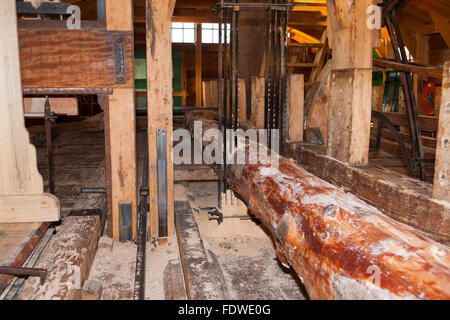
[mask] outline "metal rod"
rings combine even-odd
[[[47,277],[48,272],[44,269],[32,268],[12,267],[6,266],[0,266],[0,274],[5,274],[17,276],[24,276],[39,277],[42,285],[45,281]]]

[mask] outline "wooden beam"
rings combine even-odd
[[[246,93],[247,95],[246,86],[246,80],[244,79],[239,79],[239,83],[238,102],[239,107],[238,114],[238,119],[239,123],[244,123],[247,119],[247,102]]]
[[[266,165],[230,165],[228,169],[229,184],[247,204],[251,204],[250,211],[268,228],[275,242],[279,259],[283,265],[292,267],[303,281],[311,299],[369,299],[450,299],[448,270],[447,266],[450,259],[450,250],[445,246],[425,237],[420,233],[402,224],[392,220],[354,195],[331,185],[311,174],[291,161],[280,157],[278,167],[267,165],[275,159],[268,157],[265,149],[263,154],[259,153]]]
[[[30,143],[29,135],[24,122],[23,100],[20,74],[19,51],[16,9],[16,1],[12,0],[0,1],[0,94],[2,98],[0,102],[0,133],[2,149],[0,157],[0,222],[58,221],[60,216],[59,202],[56,197],[44,194],[43,180],[37,168],[36,150]]]
[[[287,116],[288,123],[287,128],[287,141],[292,142],[303,142],[304,124],[304,74],[290,74],[289,76],[287,88],[288,91]]]
[[[330,46],[333,50],[333,70],[339,70],[353,68],[372,68],[372,33],[368,31],[366,21],[367,14],[366,11],[368,6],[372,4],[372,0],[363,0],[350,2],[342,0],[327,0],[328,8],[329,30],[328,34]]]
[[[330,93],[328,128],[328,141],[327,154],[351,165],[364,165],[368,163],[370,132],[371,106],[372,78],[372,33],[368,31],[365,17],[368,6],[372,4],[372,0],[364,0],[351,2],[344,0],[327,0],[330,25],[329,39],[331,39],[333,51]]]
[[[130,88],[115,88],[113,94],[108,97],[109,103],[105,111],[106,133],[107,137],[105,140],[108,158],[107,163],[109,177],[106,179],[111,182],[107,191],[111,209],[110,216],[112,225],[108,225],[108,235],[118,241],[120,238],[120,203],[130,203],[132,208],[132,230],[133,238],[136,239],[137,209],[136,144],[136,130],[134,84],[134,67],[129,72],[131,81]],[[117,31],[127,31],[132,33],[133,27],[133,1],[123,0],[106,0],[106,11],[107,29]],[[135,61],[132,56],[130,62]]]
[[[438,118],[430,116],[420,115],[419,114],[418,119],[421,130],[435,132],[438,130]],[[406,114],[400,114],[396,112],[383,112],[383,116],[384,114],[394,125],[401,126],[409,127],[409,123],[408,118]]]
[[[196,98],[196,106],[202,106],[202,26],[199,22],[195,27],[195,35],[196,33],[195,42],[195,78]]]
[[[24,88],[130,88],[134,87],[133,70],[133,41],[131,29],[124,31],[124,29],[107,29],[118,31],[114,32],[96,29],[90,30],[86,29],[78,30],[56,29],[50,31],[43,29],[19,29],[22,84]],[[126,71],[127,75],[126,84],[116,83],[114,68],[114,43],[113,39],[116,34],[124,37],[125,41]]]
[[[167,188],[167,215],[168,235],[172,235],[174,231],[173,167],[173,122],[172,77],[172,59],[171,24],[172,17],[175,4],[175,0],[146,0],[146,13],[147,21],[146,25],[147,33],[147,86],[149,111],[148,125],[149,162],[150,212],[150,237],[155,238],[160,237],[158,215],[158,199],[157,140],[157,130],[160,129],[166,130]]]
[[[227,177],[229,184],[242,200],[249,205],[250,212],[258,218],[270,232],[275,243],[279,260],[283,265],[292,267],[302,280],[311,299],[448,299],[450,295],[447,265],[450,258],[450,251],[446,246],[436,242],[407,226],[391,219],[346,190],[333,186],[310,173],[292,161],[270,152],[264,146],[258,145],[258,158],[260,164],[228,165]],[[204,130],[215,125],[206,120]],[[192,120],[201,120],[192,118],[187,127],[192,128]],[[341,162],[325,157],[327,159],[343,165]],[[436,269],[430,270],[429,265],[433,265]],[[321,272],[316,272],[319,265]],[[324,166],[323,170],[330,170]]]
[[[24,194],[20,195],[11,195],[13,196],[3,195],[0,196],[0,223],[21,223],[44,222],[49,222],[58,221],[60,217],[59,199],[54,196],[49,194]]]
[[[251,98],[251,119],[254,125],[258,129],[264,129],[265,125],[264,110],[264,103],[265,81],[265,77],[252,77]]]
[[[433,192],[433,197],[439,200],[443,200],[450,203],[450,60],[444,64],[444,73],[442,87],[442,92],[440,113],[439,120],[439,127],[437,139],[437,144],[435,168],[435,174]]]

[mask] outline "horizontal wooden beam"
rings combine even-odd
[[[60,220],[60,214],[59,201],[55,196],[48,194],[23,194],[19,195],[12,195],[8,196],[4,195],[0,195],[0,223],[20,223],[43,222],[52,222]]]
[[[442,79],[442,69],[437,67],[427,66],[421,66],[409,64],[404,64],[396,62],[391,60],[374,58],[373,61],[374,66],[382,67],[400,71],[410,72],[421,75],[431,77],[437,79]]]
[[[132,32],[121,32],[101,30],[61,30],[55,29],[50,32],[44,29],[19,29],[19,37],[22,83],[23,88],[132,88],[134,84],[133,69],[133,41]],[[127,74],[126,83],[116,83],[115,73],[114,36],[121,36],[124,40],[125,69]]]

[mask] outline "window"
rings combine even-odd
[[[188,23],[172,22],[172,43],[195,43],[195,23]],[[202,23],[202,43],[211,44],[218,44],[219,40],[219,23]],[[227,43],[230,43],[230,24],[226,24],[227,36]],[[226,42],[225,41],[225,30],[222,30],[222,43]]]
[[[173,22],[172,25],[172,42],[175,43],[195,43],[195,24],[193,23],[181,23]]]
[[[202,43],[217,44],[219,41],[219,24],[215,23],[203,23],[202,26]],[[224,28],[225,29],[226,27],[227,33],[227,43],[229,43],[230,37],[230,25],[226,24]],[[225,39],[224,40],[225,34],[223,29],[222,32],[222,43],[224,43]]]

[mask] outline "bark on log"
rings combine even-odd
[[[280,260],[294,269],[305,285],[312,299],[450,299],[450,249],[422,235],[415,230],[388,217],[350,193],[345,192],[311,174],[291,161],[278,156],[279,166],[256,164],[232,165],[228,166],[228,179],[235,192],[246,202],[250,210],[271,232],[277,246]],[[257,157],[265,163],[271,162],[262,146]],[[187,117],[191,120],[202,120],[197,117]],[[188,123],[188,128],[193,128],[192,124]],[[210,128],[211,122],[204,126]]]

